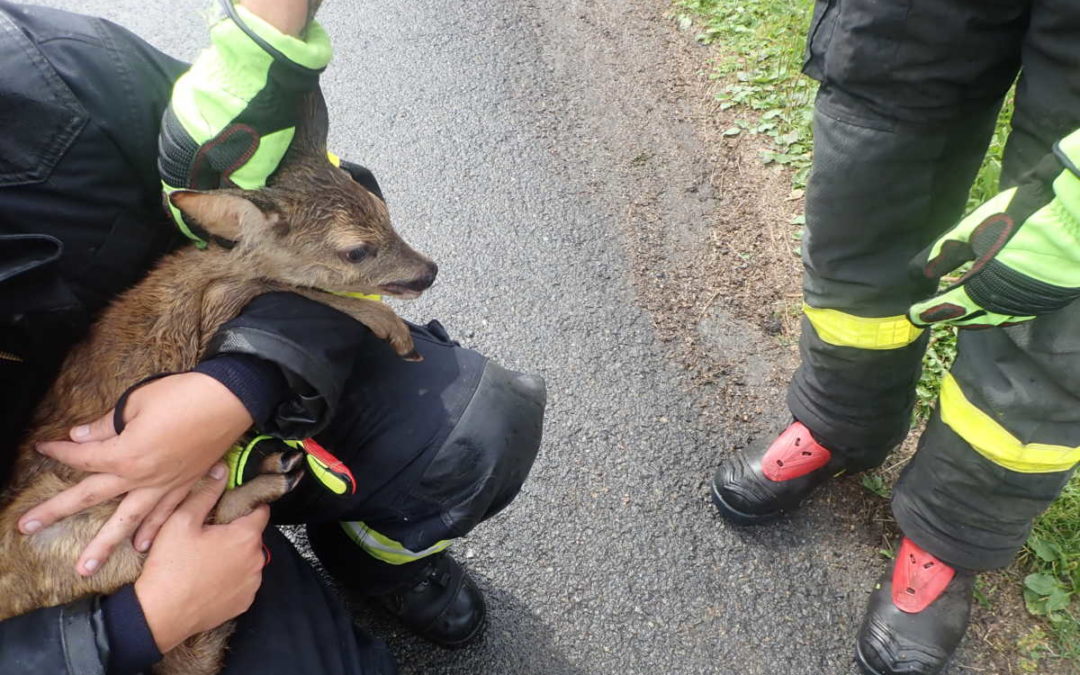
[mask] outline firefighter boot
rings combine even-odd
[[[391,614],[413,633],[445,648],[463,647],[480,637],[486,625],[486,605],[481,591],[467,572],[445,550],[406,564],[392,564],[378,560],[343,537],[340,525],[335,523],[308,526],[309,540],[316,555],[330,574],[348,590],[367,599]]]
[[[795,421],[767,447],[745,450],[726,460],[716,472],[712,485],[712,496],[714,504],[726,519],[738,525],[749,525],[763,523],[797,507],[804,498],[832,474],[829,465],[832,455],[830,451],[818,443],[803,424]]]
[[[407,583],[392,590],[373,596],[374,601],[419,635],[443,647],[452,648],[464,646],[478,638],[484,629],[486,620],[486,606],[482,593],[467,572],[446,552],[440,552],[409,565],[419,568]]]
[[[934,675],[941,672],[958,645],[967,628],[973,594],[974,574],[956,570],[920,548],[909,539],[903,538],[892,574],[887,573],[880,579],[873,593],[857,641],[856,660],[866,675]]]

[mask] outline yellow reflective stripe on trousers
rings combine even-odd
[[[372,529],[364,523],[359,521],[340,522],[342,527],[350,538],[359,546],[374,558],[386,563],[396,565],[411,563],[444,550],[452,543],[448,540],[440,541],[428,548],[418,552],[411,551],[400,543]]]
[[[966,398],[952,374],[947,374],[942,380],[939,408],[942,420],[977,452],[993,463],[1019,473],[1051,473],[1069,470],[1080,461],[1080,447],[1035,443],[1023,443],[998,423],[987,413],[979,409]]]
[[[837,310],[814,308],[804,304],[803,310],[821,340],[831,345],[872,350],[888,350],[902,348],[916,341],[924,330],[915,326],[904,316],[873,318],[860,317]]]

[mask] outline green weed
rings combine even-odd
[[[860,481],[863,488],[872,493],[884,499],[890,498],[891,494],[891,485],[889,485],[881,474],[874,472],[864,472],[860,477]]]
[[[800,74],[805,34],[811,15],[814,0],[673,0],[680,28],[697,30],[696,40],[704,44],[717,44],[720,53],[711,76],[722,84],[717,98],[721,108],[736,113],[734,124],[724,132],[728,136],[747,134],[768,137],[770,146],[762,155],[762,161],[791,167],[795,189],[804,187],[810,169],[812,144],[812,103],[817,84]],[[1029,574],[1025,577],[1024,594],[1029,613],[1046,619],[1052,635],[1037,626],[1018,644],[1022,668],[1035,673],[1039,659],[1059,657],[1080,661],[1080,625],[1077,599],[1080,595],[1080,475],[1038,521],[1019,562]],[[956,358],[956,329],[935,327],[932,331],[918,390],[912,425],[918,426],[928,418],[938,394],[941,379]],[[987,156],[970,190],[968,211],[998,193],[1002,155],[1009,128],[1013,96],[1010,92],[1002,111]],[[889,488],[878,474],[864,477],[862,486],[880,496],[888,495]],[[801,219],[792,224],[800,228],[805,222]],[[801,239],[801,230],[792,237]]]
[[[1080,603],[1076,602],[1080,595],[1080,500],[1080,479],[1074,478],[1059,497],[1037,522],[1021,558],[1021,562],[1032,572],[1024,580],[1024,599],[1030,613],[1047,619],[1055,636],[1058,654],[1062,657],[1080,662]]]
[[[762,162],[791,166],[795,188],[804,187],[810,166],[812,101],[817,84],[800,75],[804,33],[808,27],[812,0],[785,2],[778,0],[752,0],[734,3],[717,0],[680,0],[676,5],[680,14],[680,24],[685,27],[695,26],[698,31],[696,39],[703,44],[719,43],[724,53],[710,76],[724,82],[717,98],[723,110],[734,109],[738,114],[735,125],[726,130],[725,135],[734,136],[743,133],[767,136],[770,140],[769,148],[762,153]]]

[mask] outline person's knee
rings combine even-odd
[[[546,386],[543,378],[506,369],[489,360],[470,402],[418,482],[417,489],[425,498],[445,504],[444,520],[457,536],[464,535],[477,524],[501,511],[516,497],[533,466],[541,444],[544,412],[546,404]]]

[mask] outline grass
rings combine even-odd
[[[728,137],[746,133],[762,135],[770,139],[770,148],[763,153],[762,162],[792,166],[796,187],[803,187],[810,168],[812,103],[817,84],[800,75],[802,45],[809,18],[806,8],[812,3],[753,0],[749,2],[720,2],[716,0],[683,0],[675,4],[682,10],[678,20],[683,28],[698,27],[697,40],[703,44],[722,43],[726,57],[717,63],[711,77],[725,82],[718,99],[721,109],[736,109],[739,113],[733,125],[724,132]]]
[[[726,136],[754,135],[768,139],[761,160],[791,167],[794,189],[803,189],[809,172],[812,146],[811,119],[815,83],[801,74],[804,43],[814,0],[674,0],[676,17],[682,30],[696,30],[696,39],[703,44],[717,44],[721,50],[710,77],[722,83],[717,99],[721,108],[735,113],[734,123],[724,132]],[[1018,646],[1022,670],[1039,672],[1038,660],[1051,656],[1080,662],[1080,539],[1080,479],[1078,475],[1038,522],[1017,562],[1026,574],[1023,593],[1028,612],[1045,620],[1048,631],[1036,624]],[[917,403],[912,426],[920,426],[932,411],[942,376],[950,367],[956,355],[956,329],[934,327],[917,391]],[[1010,93],[1004,106],[986,158],[968,196],[969,210],[997,193],[1003,151],[1012,110]],[[877,495],[886,496],[890,488],[880,474],[866,474],[862,484]],[[793,219],[793,239],[801,239],[804,218]]]

